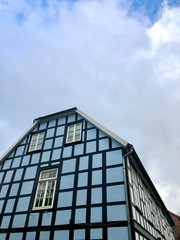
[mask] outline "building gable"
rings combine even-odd
[[[0,160],[0,180],[1,184],[0,201],[1,214],[0,219],[0,239],[9,240],[45,240],[64,240],[91,239],[108,240],[155,239],[159,237],[163,239],[168,236],[168,240],[173,239],[171,233],[171,220],[162,201],[132,146],[124,140],[107,129],[76,108],[67,110],[35,119],[33,124]],[[163,220],[163,226],[156,228],[151,215],[158,213]],[[149,200],[147,204],[154,201],[152,210],[147,214],[141,206],[146,204],[142,196]],[[139,189],[146,192],[144,196]],[[166,230],[160,229],[166,227]]]
[[[1,190],[0,201],[1,207],[0,228],[0,239],[36,239],[50,239],[57,240],[61,237],[65,240],[73,239],[71,235],[77,236],[74,239],[88,239],[95,234],[100,239],[109,239],[116,234],[124,236],[123,240],[128,240],[128,216],[126,198],[122,151],[126,142],[117,137],[91,119],[84,115],[76,109],[69,110],[35,119],[33,126],[31,127],[1,160],[0,170],[1,182]],[[111,226],[110,222],[115,222],[116,228]],[[95,226],[98,222],[99,227]],[[106,225],[105,229],[102,224]]]

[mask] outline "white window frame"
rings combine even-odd
[[[28,151],[30,152],[40,150],[42,149],[43,142],[45,134],[45,132],[41,132],[39,133],[35,133],[32,135],[30,144],[29,149]]]
[[[53,168],[55,169],[50,169],[41,171],[40,174],[36,191],[33,207],[33,210],[42,209],[48,209],[53,207],[55,193],[57,180],[58,170],[57,168]],[[43,173],[44,174],[48,174],[48,172],[50,173],[51,171],[55,171],[55,176],[48,177],[46,178],[42,178]],[[46,205],[46,199],[47,201],[49,200],[51,201],[50,204]],[[51,190],[53,192],[51,193],[50,194],[50,198],[48,195]],[[43,183],[44,187],[43,190],[41,187]],[[53,188],[48,188],[51,187],[52,182],[53,184]],[[38,200],[39,202],[40,204],[38,204]],[[40,195],[44,194],[43,195],[43,196]],[[40,202],[41,200],[41,203]]]
[[[66,143],[71,143],[79,141],[81,141],[82,135],[82,122],[79,122],[68,126],[66,138]],[[76,137],[77,135],[76,134],[78,130],[77,127],[78,126],[80,125],[80,132],[79,137],[77,140]],[[71,138],[72,136],[72,140],[69,140],[70,134],[70,129],[72,129],[73,127],[73,131],[71,131],[72,135]]]

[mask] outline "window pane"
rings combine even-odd
[[[52,212],[44,212],[42,218],[42,226],[51,226],[52,214]]]
[[[84,150],[84,144],[76,144],[74,147],[74,155],[82,155]]]
[[[92,171],[92,185],[101,184],[102,184],[102,170],[98,170],[96,171]]]
[[[83,173],[79,173],[78,178],[78,187],[87,186],[88,174],[87,172]]]
[[[50,161],[50,157],[51,151],[45,151],[42,153],[41,162],[49,162]]]
[[[30,156],[31,155],[26,155],[28,156],[24,156],[22,161],[21,166],[24,166],[29,164]]]
[[[56,136],[61,135],[65,134],[64,133],[64,126],[59,126],[61,127],[58,127],[56,132]]]
[[[102,188],[93,188],[91,194],[91,202],[92,204],[97,203],[102,203]]]
[[[67,142],[73,142],[73,135],[68,135]]]
[[[32,194],[32,192],[34,181],[28,181],[27,183],[27,181],[23,183],[22,186],[21,191],[21,195],[24,194]]]
[[[11,213],[13,211],[14,203],[15,203],[15,199],[9,199],[7,202],[5,210],[5,213]]]
[[[69,231],[67,230],[58,230],[60,231],[55,231],[54,235],[54,239],[52,240],[69,240]]]
[[[63,161],[63,164],[62,173],[72,172],[76,171],[75,170],[76,159],[70,159],[72,160],[67,160]]]
[[[96,129],[89,129],[91,130],[87,130],[87,140],[95,139],[96,137]]]
[[[87,190],[86,189],[84,190],[78,190],[77,193],[76,205],[86,205],[87,203]]]
[[[61,177],[60,188],[60,189],[64,189],[73,188],[74,184],[74,173],[73,175],[71,174],[72,175],[63,176]]]
[[[94,156],[93,154],[93,158],[92,167],[95,168],[102,167],[102,154],[95,154]]]
[[[35,178],[36,173],[37,169],[37,168],[35,165],[34,167],[30,167],[26,168],[26,170],[25,174],[24,179],[28,179]]]
[[[129,239],[128,234],[128,232],[127,227],[116,227],[112,228],[108,228],[108,239],[111,240],[119,240],[119,237],[120,235],[123,240],[127,240]]]
[[[103,150],[109,149],[109,138],[104,138],[106,139],[100,139],[99,142],[99,149],[100,151]]]
[[[21,162],[21,158],[19,157],[15,158],[14,158],[12,166],[13,168],[18,167],[19,167],[19,166]]]
[[[6,197],[7,192],[9,185],[4,185],[3,187],[2,185],[1,192],[1,198]]]
[[[91,220],[92,224],[94,222],[102,222],[102,207],[93,207],[95,208],[91,208]]]
[[[107,202],[125,201],[125,196],[124,185],[117,185],[115,186],[108,186],[107,189]]]
[[[87,156],[82,157],[80,158],[79,169],[80,170],[88,169],[89,157]]]
[[[81,129],[81,125],[83,124],[79,123],[77,124],[76,125],[76,131]]]
[[[32,141],[36,141],[38,137],[38,134],[34,134],[32,137]]]
[[[9,239],[10,240],[21,240],[23,236],[23,233],[11,233]]]
[[[26,236],[26,240],[35,240],[36,236],[36,232],[27,232]]]
[[[47,139],[49,140],[45,140],[44,149],[51,149],[52,147],[53,139]],[[37,146],[38,149],[41,149],[42,143],[41,141],[41,143],[39,142]]]
[[[73,192],[63,192],[59,193],[58,203],[58,207],[61,207],[72,206],[72,200]]]
[[[68,122],[72,122],[75,121],[75,116],[76,118],[75,114],[68,116]]]
[[[4,228],[8,228],[9,226],[10,221],[11,217],[12,216],[4,216],[2,220],[1,226],[2,230]]]
[[[7,171],[6,174],[4,181],[4,183],[10,182],[12,177],[13,171]]]
[[[47,184],[47,188],[45,200],[44,206],[51,206],[53,201],[54,193],[55,184],[55,180],[50,180],[52,181],[48,181]]]
[[[86,221],[86,209],[84,208],[80,208],[82,209],[76,209],[75,214],[75,223],[85,223]]]
[[[49,126],[49,128],[55,126],[56,124],[56,120],[52,120],[50,121],[49,122],[48,128]]]
[[[87,142],[86,145],[86,152],[88,153],[92,152],[96,152],[96,142],[94,141],[90,142]]]
[[[56,216],[56,218],[55,225],[68,224],[70,223],[71,215],[71,210],[60,210],[62,211],[57,211]]]
[[[72,146],[68,146],[70,147],[64,147],[63,150],[63,158],[70,157],[72,156]]]
[[[64,137],[59,137],[55,138],[54,148],[55,147],[56,148],[57,147],[61,147],[62,146],[63,138]]]
[[[74,230],[74,240],[85,240],[85,230],[83,229],[79,229],[81,230]]]
[[[57,176],[57,169],[52,169],[54,170],[43,171],[41,174],[41,175],[40,179],[43,180],[51,178],[56,178]]]
[[[3,170],[8,169],[9,169],[12,162],[12,158],[11,160],[8,160],[4,161],[3,168]]]
[[[0,200],[0,214],[1,214],[4,203],[4,200]]]
[[[77,141],[81,139],[81,130],[76,130],[75,135],[75,141]]]
[[[20,227],[24,227],[25,226],[26,214],[21,214],[19,215],[15,215],[14,218],[12,226],[13,228]]]
[[[42,130],[40,129],[45,129],[47,125],[47,122],[43,123],[41,123],[39,129]]]
[[[93,240],[98,240],[96,239],[100,240],[103,239],[102,236],[102,229],[94,228],[96,229],[90,229],[90,239]]]
[[[124,205],[116,205],[112,206],[107,206],[107,220],[110,221],[118,221],[125,220],[127,219],[126,212],[126,206]]]
[[[57,150],[53,150],[51,161],[52,160],[60,159],[61,149],[55,149]]]
[[[110,168],[106,170],[107,174],[107,183],[122,181],[123,181],[123,168],[121,167],[117,167],[115,168]]]
[[[47,131],[46,138],[49,138],[54,136],[54,134],[55,128],[51,128],[53,129],[48,129]]]
[[[74,130],[74,126],[76,125],[71,125],[71,127],[70,125],[68,129],[69,133],[72,133]]]
[[[30,198],[31,197],[21,197],[23,198],[19,198],[16,210],[16,212],[27,211],[29,206]]]
[[[40,154],[41,153],[36,153],[38,154],[34,154],[32,155],[31,164],[35,164],[39,162]]]
[[[4,233],[0,233],[0,239],[2,240],[6,240],[7,239],[6,236],[8,234]]]
[[[67,142],[73,142],[74,129],[74,125],[68,127],[67,138]]]
[[[40,184],[39,182],[37,193],[35,204],[35,207],[42,207],[43,203],[44,196],[45,192],[46,182],[41,182]]]
[[[118,151],[114,151],[108,152],[106,154],[106,162],[107,166],[117,164],[121,164],[122,162],[122,151],[120,150],[116,150]]]
[[[37,226],[38,224],[39,217],[39,213],[31,213],[29,217],[28,227],[29,226]]]
[[[49,240],[50,234],[50,232],[48,231],[42,231],[41,233],[40,231],[40,236],[39,240]]]
[[[16,196],[18,191],[19,185],[19,183],[15,183],[17,184],[12,184],[11,191],[10,192],[10,196]]]

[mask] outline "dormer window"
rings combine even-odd
[[[44,138],[45,133],[43,132],[39,132],[41,133],[36,133],[32,135],[30,144],[29,148],[29,152],[38,150],[42,149],[42,146]]]
[[[69,125],[67,130],[66,143],[70,143],[80,141],[82,136],[82,123],[80,122],[81,123],[72,124],[74,125]]]

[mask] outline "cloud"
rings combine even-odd
[[[115,0],[111,1],[55,1],[47,1],[42,7],[42,2],[18,1],[8,1],[4,4],[0,3],[0,26],[1,30],[0,45],[0,100],[1,126],[0,142],[4,142],[0,150],[1,154],[29,127],[34,118],[76,106],[89,115],[135,146],[138,154],[164,199],[168,208],[173,211],[180,212],[178,202],[170,196],[179,197],[179,157],[180,113],[179,109],[180,101],[179,93],[180,61],[179,55],[180,49],[179,31],[180,27],[180,8],[166,8],[157,22],[150,26],[148,21],[137,15],[129,14],[125,1],[120,2]]]

